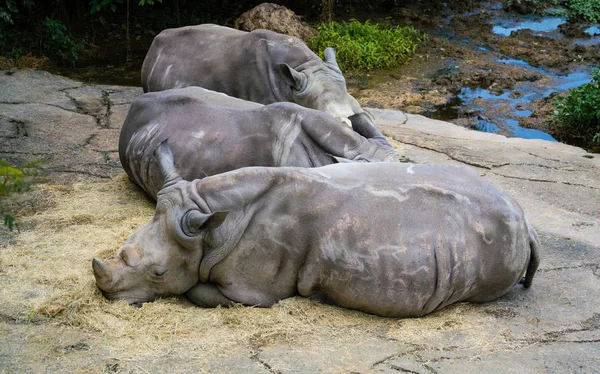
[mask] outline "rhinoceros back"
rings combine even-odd
[[[380,315],[402,317],[424,315],[459,301],[481,302],[494,299],[504,294],[519,281],[529,265],[531,253],[528,226],[522,211],[516,202],[496,189],[470,170],[456,166],[379,164],[371,169],[380,175],[372,175],[369,169],[361,170],[361,177],[376,182],[359,185],[344,181],[344,175],[329,176],[339,184],[353,187],[337,190],[321,208],[336,218],[324,229],[315,228],[319,243],[312,248],[299,274],[298,291],[303,296],[319,295],[339,305]]]
[[[249,33],[210,24],[163,30],[154,40],[142,65],[142,85],[145,92],[150,92],[189,86],[198,86],[262,104],[267,104],[292,99],[279,97],[277,86],[280,82],[274,82],[275,65],[284,62],[294,68],[308,61],[322,62],[309,48],[297,39],[265,30],[256,30]]]

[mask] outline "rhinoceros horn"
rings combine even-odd
[[[341,71],[337,62],[336,57],[336,52],[334,48],[330,47],[329,47],[324,50],[324,52],[325,62],[331,67],[335,70],[341,74]]]
[[[154,153],[159,162],[159,166],[164,179],[164,183],[163,188],[168,187],[183,179],[178,173],[175,168],[173,155],[168,145],[168,139],[164,139],[158,146]]]
[[[98,286],[102,289],[107,289],[111,285],[113,280],[113,276],[112,272],[105,263],[101,260],[97,258],[93,258],[92,263],[93,270]]]

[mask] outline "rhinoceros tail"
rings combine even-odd
[[[527,219],[525,218],[529,235],[530,252],[530,259],[529,263],[523,283],[525,288],[529,288],[532,284],[533,279],[536,272],[540,263],[541,245],[537,234]]]

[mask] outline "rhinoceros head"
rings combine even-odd
[[[129,237],[117,255],[103,261],[95,258],[91,261],[97,286],[107,298],[113,300],[125,300],[131,304],[139,304],[165,296],[182,294],[197,283],[199,264],[203,255],[203,243],[210,230],[219,226],[228,214],[224,212],[210,213],[203,213],[197,205],[189,197],[194,187],[191,182],[183,181],[175,169],[171,152],[166,142],[160,144],[155,154],[158,158],[165,183],[158,195],[156,211],[152,220]]]
[[[335,51],[333,48],[327,48],[324,53],[325,57],[325,64],[313,64],[304,68],[300,71],[295,70],[286,64],[280,64],[280,68],[284,77],[293,88],[292,93],[294,98],[294,102],[302,106],[319,110],[328,113],[341,120],[350,127],[352,122],[347,118],[355,113],[357,108],[354,108],[355,102],[347,92],[346,83],[345,79],[336,60]]]

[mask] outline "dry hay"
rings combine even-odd
[[[132,232],[148,222],[153,214],[155,204],[122,175],[106,183],[76,184],[69,186],[42,185],[43,191],[51,201],[49,209],[24,218],[25,226],[29,227],[0,248],[0,295],[5,305],[5,314],[25,318],[33,311],[38,318],[48,318],[61,326],[67,325],[86,333],[98,334],[107,341],[111,354],[123,361],[140,362],[161,358],[183,362],[193,360],[195,365],[207,365],[228,356],[232,352],[245,352],[250,357],[266,347],[284,345],[315,354],[336,356],[340,371],[357,366],[357,362],[346,362],[344,352],[354,347],[380,339],[426,346],[455,332],[457,345],[474,346],[494,343],[495,338],[485,332],[485,326],[494,318],[465,303],[425,318],[403,320],[382,318],[319,303],[299,297],[285,300],[268,309],[247,307],[204,309],[194,306],[182,298],[164,299],[135,308],[123,302],[110,302],[103,298],[95,286],[90,262],[93,257],[105,258],[114,254]]]

